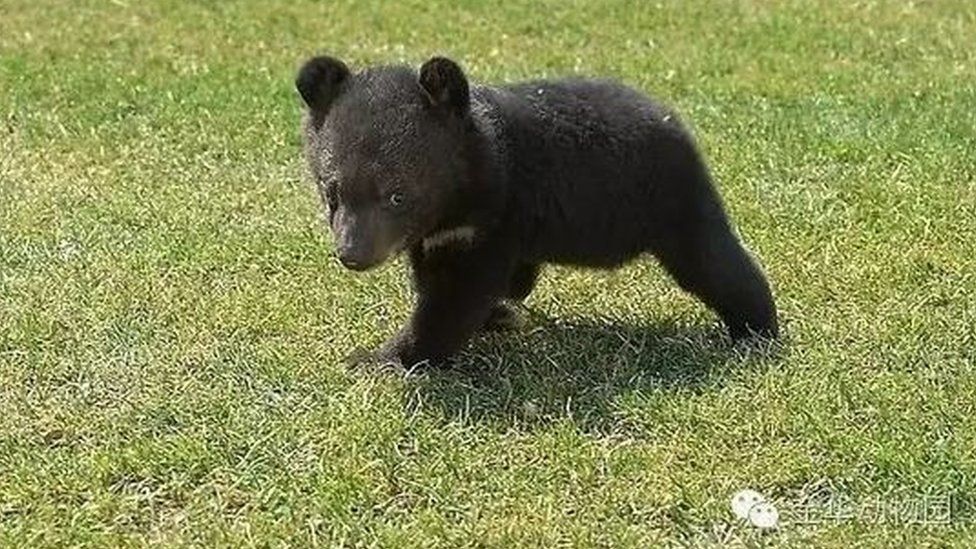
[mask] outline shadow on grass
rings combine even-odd
[[[670,323],[637,324],[615,319],[553,320],[533,312],[533,319],[517,330],[484,336],[450,366],[426,370],[409,376],[408,408],[439,412],[446,420],[493,422],[501,429],[532,426],[567,419],[586,430],[618,431],[628,423],[621,409],[626,402],[684,393],[691,394],[724,382],[729,376],[746,371],[753,372],[778,358],[778,344],[734,346],[720,325],[682,326]]]

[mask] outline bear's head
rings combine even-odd
[[[297,75],[296,86],[308,109],[303,123],[306,158],[325,207],[337,255],[345,267],[361,271],[375,266],[398,252],[418,243],[438,226],[458,193],[459,183],[465,176],[465,134],[470,126],[469,87],[462,69],[450,59],[436,57],[424,63],[418,72],[406,67],[373,67],[354,73],[341,61],[325,55],[307,60]]]

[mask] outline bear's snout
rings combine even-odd
[[[355,211],[346,207],[339,207],[332,226],[335,245],[335,255],[344,267],[357,271],[364,271],[382,264],[386,259],[398,251],[399,243],[404,241],[403,230],[392,221],[389,215],[379,208],[370,207]]]
[[[362,271],[366,270],[371,266],[360,260],[341,255],[340,254],[339,259],[342,265],[348,269],[356,271]]]
[[[356,271],[364,271],[374,266],[377,262],[371,257],[367,257],[369,254],[362,253],[354,247],[344,247],[338,249],[335,254],[339,261],[345,268]]]

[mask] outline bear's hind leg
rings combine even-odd
[[[732,231],[726,218],[720,213],[700,220],[696,223],[686,223],[660,238],[653,251],[664,267],[683,289],[697,296],[709,307],[717,312],[727,326],[733,339],[737,340],[754,335],[773,339],[778,336],[777,313],[769,286],[763,273]]]

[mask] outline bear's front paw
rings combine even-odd
[[[387,365],[394,365],[410,371],[432,365],[440,365],[442,361],[429,356],[429,354],[416,346],[411,344],[409,339],[400,337],[396,337],[383,344],[375,354],[377,360],[380,364]]]
[[[414,368],[418,364],[428,362],[418,355],[410,346],[406,344],[400,339],[395,338],[386,342],[377,350],[372,354],[374,363],[383,366],[387,366],[401,368],[409,370]]]

